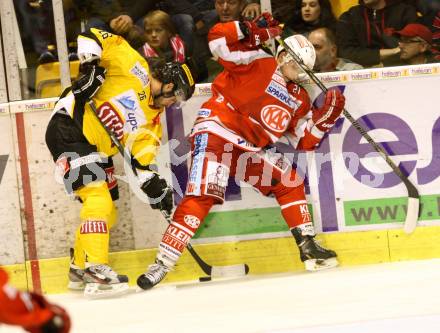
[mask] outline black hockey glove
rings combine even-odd
[[[84,103],[93,97],[104,82],[105,78],[106,69],[98,65],[88,65],[85,69],[84,74],[72,83],[72,91],[75,97],[75,100]]]
[[[158,209],[165,212],[170,216],[173,208],[173,201],[172,190],[164,179],[160,178],[158,174],[154,173],[152,177],[143,183],[141,186],[142,191],[149,197],[151,207],[154,209]]]

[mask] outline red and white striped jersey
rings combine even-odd
[[[312,149],[319,143],[320,139],[310,134],[307,128],[307,122],[311,115],[310,111],[311,103],[307,92],[301,85],[291,82],[287,83],[279,69],[275,58],[261,49],[249,49],[242,41],[244,37],[236,21],[224,23],[218,23],[210,31],[208,36],[209,44],[212,53],[225,70],[217,76],[211,87],[213,95],[208,101],[203,104],[198,116],[192,135],[203,132],[210,132],[222,137],[235,144],[242,139],[248,142],[241,147],[263,147],[277,141],[283,136],[287,137],[289,141],[296,149]],[[237,135],[227,134],[224,129]]]

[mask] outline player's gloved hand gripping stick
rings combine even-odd
[[[243,264],[223,266],[212,266],[205,262],[197,253],[190,243],[188,243],[187,248],[189,252],[205,274],[209,275],[209,277],[229,277],[244,276],[249,272],[249,268],[247,264]],[[126,168],[126,172],[132,172],[137,179],[138,174],[135,168],[132,168],[132,161],[129,153],[125,151],[124,147],[114,132],[105,125],[98,116],[98,112],[93,101],[88,102],[93,112],[109,136],[123,158],[128,168]],[[171,223],[171,210],[169,205],[160,205],[156,202],[151,204],[153,209],[160,209],[161,212],[166,219],[168,223]],[[169,187],[168,190],[162,191],[162,194],[157,196],[153,196],[154,201],[162,200],[168,203],[172,192]],[[145,197],[149,191],[142,190],[144,191],[136,191],[136,193],[143,193]],[[133,191],[138,188],[130,186]],[[147,203],[151,201],[149,195]],[[201,278],[200,280],[210,280]]]
[[[353,116],[344,108],[343,110],[343,114],[358,131],[368,142],[375,149],[391,168],[396,175],[400,178],[406,187],[408,194],[407,212],[406,219],[404,223],[404,231],[409,234],[413,232],[416,227],[419,213],[419,202],[420,200],[418,190],[402,172],[390,158],[382,146],[375,142],[371,137]],[[313,72],[313,71],[306,66],[302,60],[289,46],[280,36],[275,37],[277,41],[289,54],[293,59],[320,89],[325,93],[327,93],[328,89]]]

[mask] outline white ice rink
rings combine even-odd
[[[136,332],[164,333],[173,332],[208,333],[225,332],[250,333],[260,332],[293,333],[380,333],[384,332],[413,333],[440,333],[440,259],[435,260],[391,263],[358,267],[342,268],[312,273],[295,273],[279,275],[250,276],[237,280],[201,282],[173,285],[160,285],[150,291],[136,293],[134,288],[124,297],[101,300],[85,300],[81,294],[53,295],[49,299],[64,306],[72,316],[74,333],[109,333]],[[23,332],[19,329],[1,326],[0,333]]]

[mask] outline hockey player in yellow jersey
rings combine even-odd
[[[173,204],[171,190],[155,170],[155,156],[160,143],[162,131],[160,116],[167,106],[191,98],[195,85],[193,73],[187,65],[174,62],[166,63],[156,57],[148,62],[121,37],[99,29],[92,29],[78,37],[78,53],[82,75],[72,83],[72,87],[65,90],[56,104],[46,131],[46,142],[55,162],[58,175],[63,181],[67,192],[74,195],[82,204],[80,215],[80,224],[76,232],[69,275],[69,287],[73,289],[85,289],[85,295],[93,296],[122,293],[128,288],[128,278],[124,275],[119,275],[108,265],[109,231],[116,221],[117,212],[113,201],[119,197],[116,180],[113,176],[114,168],[112,158],[118,151],[103,125],[112,132],[131,154],[131,165],[136,171],[141,189],[149,196],[152,208],[171,212]],[[96,106],[94,111],[89,104]]]

